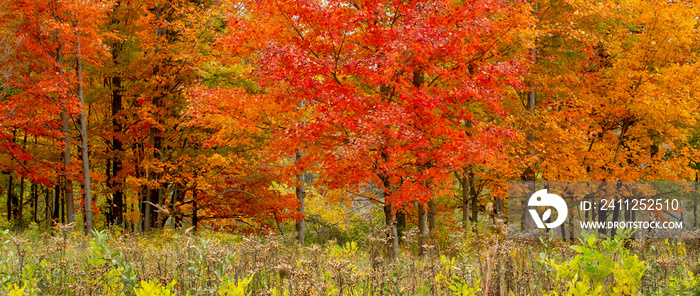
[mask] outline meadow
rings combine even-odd
[[[33,224],[23,232],[5,230],[0,232],[0,279],[4,295],[696,295],[700,292],[699,261],[700,240],[624,239],[598,239],[590,237],[575,241],[559,240],[518,240],[506,238],[497,231],[480,233],[441,233],[424,246],[417,246],[416,229],[407,229],[403,234],[400,256],[393,261],[385,260],[386,234],[378,223],[356,239],[311,237],[312,242],[305,246],[300,246],[292,235],[252,235],[188,229],[165,229],[150,233],[131,233],[116,229],[95,232],[93,237],[86,235],[72,224],[46,228]]]

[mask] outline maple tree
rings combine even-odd
[[[342,1],[311,1],[303,3],[280,1],[245,3],[255,16],[251,21],[275,24],[268,29],[248,24],[246,33],[231,41],[242,47],[263,45],[257,52],[260,83],[270,99],[289,107],[282,128],[284,151],[305,151],[302,159],[295,163],[298,170],[315,169],[321,174],[319,182],[324,182],[333,188],[348,186],[355,188],[369,186],[378,189],[377,201],[383,202],[387,226],[393,229],[393,243],[388,254],[395,255],[398,245],[395,215],[396,208],[417,201],[423,205],[433,197],[424,180],[434,189],[450,180],[451,172],[464,164],[488,162],[492,154],[501,149],[500,138],[509,137],[508,129],[492,123],[504,114],[499,102],[508,94],[507,85],[518,86],[521,67],[517,60],[503,53],[515,34],[510,33],[526,27],[529,22],[525,7],[513,2],[491,1],[478,3],[373,1],[346,2]],[[470,135],[464,132],[465,124],[474,125],[476,132]],[[244,20],[238,19],[235,23],[241,27]],[[253,39],[261,35],[267,42]]]

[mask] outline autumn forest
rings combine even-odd
[[[680,282],[700,283],[692,274],[700,271],[699,242],[653,242],[635,249],[625,240],[582,242],[592,261],[605,259],[603,254],[620,253],[621,267],[599,277],[567,274],[576,255],[568,246],[577,242],[526,242],[524,247],[505,238],[508,181],[697,181],[700,168],[700,136],[699,113],[700,3],[696,1],[622,0],[241,0],[0,0],[0,207],[8,257],[21,261],[0,261],[0,289],[14,295],[123,295],[176,295],[351,295],[543,295],[653,295],[692,295],[695,284],[682,289]],[[197,281],[193,270],[156,277],[150,266],[129,264],[160,252],[178,258],[177,243],[218,235],[237,241],[238,265],[218,262],[217,283]],[[72,265],[104,283],[102,290],[79,290],[95,286],[76,274],[25,276],[30,267],[20,251],[33,231],[42,232],[28,241],[62,237],[59,250],[91,250],[56,262],[57,270]],[[129,233],[167,242],[157,251],[131,254],[117,237]],[[391,273],[403,269],[374,262],[418,262],[411,270],[428,270],[426,255],[444,264],[418,279]],[[288,250],[298,261],[286,262],[268,249],[331,243],[337,245],[306,253]],[[332,267],[311,272],[308,290],[303,284],[304,260],[318,255],[320,251]],[[196,249],[201,258],[224,258],[225,238],[217,246]],[[649,245],[658,243],[677,264],[649,263],[662,252],[649,250]],[[539,270],[563,283],[537,286],[543,276],[521,270]],[[377,279],[362,278],[347,263],[376,272]],[[470,241],[457,250],[450,250],[456,235]],[[116,257],[118,248],[123,261],[88,261]],[[472,276],[454,270],[477,269]],[[37,256],[35,269],[47,268]],[[102,263],[113,271],[98,273]]]

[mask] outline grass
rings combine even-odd
[[[297,245],[291,235],[251,235],[206,231],[195,233],[177,229],[148,234],[123,233],[118,230],[97,232],[93,238],[86,236],[69,224],[47,229],[34,225],[20,234],[7,230],[0,232],[0,283],[3,295],[597,295],[697,295],[700,291],[700,281],[696,275],[700,269],[698,240],[603,240],[592,238],[574,242],[558,240],[511,240],[495,234],[451,234],[427,247],[427,255],[417,256],[417,238],[414,230],[408,230],[403,238],[402,251],[398,259],[389,262],[384,257],[385,235],[376,227],[360,239],[338,245],[333,241],[305,246]]]

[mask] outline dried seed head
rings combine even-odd
[[[291,270],[291,266],[287,264],[283,263],[282,263],[277,266],[277,269],[280,279],[283,280],[288,276]]]

